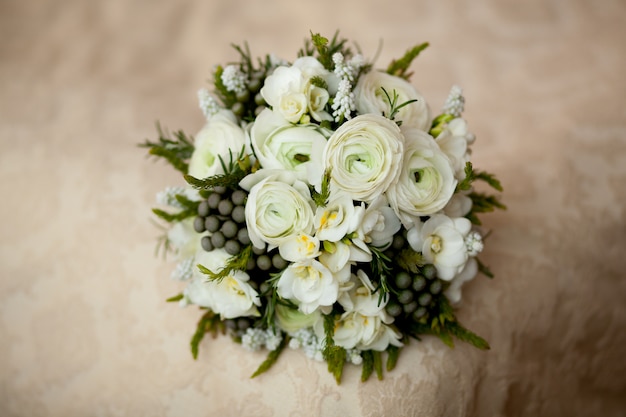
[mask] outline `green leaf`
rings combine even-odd
[[[153,142],[148,140],[137,146],[149,148],[149,154],[164,159],[177,170],[185,174],[188,169],[188,161],[194,149],[193,138],[188,136],[182,131],[173,132],[174,138],[170,137],[170,134],[162,129],[159,123],[156,125],[159,136],[158,140]]]
[[[400,348],[392,345],[389,345],[387,349],[387,354],[388,354],[386,366],[387,371],[392,371],[395,367],[399,358]]]
[[[506,210],[507,207],[499,201],[498,197],[493,195],[489,195],[484,193],[473,192],[468,195],[472,200],[472,213],[480,213],[491,212],[498,209]]]
[[[200,264],[196,265],[202,274],[208,275],[210,279],[219,281],[228,276],[234,271],[238,270],[242,271],[246,271],[247,264],[252,252],[252,245],[248,245],[239,253],[230,257],[223,268],[216,272],[212,271]]]
[[[396,256],[395,260],[399,267],[404,270],[414,273],[419,273],[421,268],[425,263],[424,259],[421,253],[417,252],[410,248],[407,248],[400,251],[400,253]]]
[[[488,342],[479,336],[467,329],[457,322],[451,322],[446,325],[446,329],[459,340],[469,343],[478,348],[482,350],[489,350],[490,348]]]
[[[377,377],[379,380],[383,380],[383,376],[382,357],[381,352],[377,351],[373,351],[373,359],[374,370],[376,371]]]
[[[323,356],[327,363],[329,372],[334,376],[337,383],[339,385],[341,381],[342,374],[346,359],[346,351],[345,349],[334,344],[333,335],[334,335],[335,315],[332,313],[324,316],[325,341],[324,342],[325,346],[323,350]]]
[[[369,350],[361,351],[361,356],[363,360],[362,364],[361,381],[363,382],[367,381],[370,377],[374,370],[374,360],[373,351]]]
[[[324,173],[322,180],[321,188],[321,192],[318,193],[312,186],[310,188],[311,196],[315,203],[317,207],[324,207],[327,205],[330,194],[330,190],[331,170],[329,167]]]
[[[197,215],[197,210],[192,210],[186,209],[176,213],[170,213],[165,211],[161,209],[153,208],[152,212],[160,218],[169,223],[181,221],[186,219]]]
[[[395,89],[392,92],[391,97],[384,87],[381,87],[381,91],[382,90],[387,100],[390,107],[389,114],[387,118],[393,121],[400,109],[410,104],[419,101],[416,99],[409,100],[400,104],[398,102],[399,97]],[[395,122],[400,126],[402,121]]]
[[[285,336],[279,345],[274,351],[270,351],[265,361],[261,363],[261,364],[251,377],[254,378],[269,370],[276,362],[283,351],[287,345],[290,337]]]
[[[180,194],[176,194],[174,197],[183,207],[194,212],[197,212],[198,207],[200,203],[199,201],[195,201],[191,200],[184,195]]]
[[[328,89],[328,85],[326,81],[320,76],[315,76],[310,79],[311,86],[312,85],[326,90]]]
[[[396,76],[403,78],[408,80],[412,74],[407,72],[413,60],[425,49],[430,45],[426,41],[425,43],[419,44],[408,50],[406,52],[403,57],[398,60],[393,60],[390,64],[387,69],[387,73]]]
[[[194,359],[197,359],[199,347],[200,342],[202,341],[204,337],[207,332],[211,331],[215,333],[217,332],[217,325],[220,321],[218,316],[212,311],[208,310],[200,319],[197,324],[196,331],[192,337],[190,343],[192,355]]]
[[[166,302],[175,302],[179,301],[184,298],[184,297],[183,293],[180,293],[178,294],[167,299],[166,298]]]
[[[490,269],[477,258],[475,258],[477,262],[479,272],[480,272],[489,278],[493,279],[494,277],[494,275]]]
[[[496,175],[483,171],[475,171],[473,168],[472,163],[468,161],[465,166],[465,177],[462,181],[457,184],[457,191],[465,191],[470,190],[473,182],[479,180],[485,182],[490,186],[496,190],[502,192],[503,188],[499,180],[494,176]]]

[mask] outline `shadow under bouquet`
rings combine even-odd
[[[475,191],[474,181],[482,181],[497,191],[503,191],[494,175],[473,169],[469,150],[475,139],[462,116],[465,100],[459,87],[452,88],[440,114],[434,117],[424,97],[409,83],[409,65],[429,44],[418,45],[380,71],[336,35],[331,40],[314,33],[291,63],[269,54],[254,62],[247,47],[235,47],[240,61],[215,68],[211,91],[202,88],[197,95],[207,123],[193,138],[180,131],[170,134],[158,127],[159,139],[141,144],[153,155],[164,159],[180,172],[187,184],[158,193],[154,214],[166,224],[162,246],[177,259],[171,278],[187,283],[182,292],[167,301],[197,306],[203,311],[190,344],[194,358],[205,334],[225,333],[250,350],[267,349],[269,355],[252,376],[257,376],[271,367],[285,348],[302,349],[308,357],[325,362],[339,384],[345,364],[362,365],[362,381],[394,367],[402,346],[425,335],[435,335],[451,347],[455,338],[488,350],[487,342],[458,323],[452,306],[460,301],[462,286],[480,272],[491,277],[491,272],[477,258],[484,245],[478,214],[504,207],[496,195]]]

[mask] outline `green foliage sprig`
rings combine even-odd
[[[225,334],[226,328],[219,316],[209,309],[200,319],[197,324],[196,331],[192,337],[190,344],[192,355],[194,359],[197,359],[200,341],[201,342],[206,334],[206,333],[210,333],[215,337],[218,333]]]
[[[171,213],[161,209],[155,208],[152,209],[153,213],[163,220],[169,223],[178,222],[197,215],[197,210],[199,205],[199,201],[193,201],[189,199],[185,196],[181,194],[176,194],[175,198],[178,202],[183,208],[183,209],[175,213]]]
[[[289,336],[285,336],[282,340],[278,347],[274,350],[269,352],[267,357],[265,361],[261,363],[261,364],[251,377],[254,378],[262,374],[270,369],[278,359],[280,355],[288,344],[289,340]]]
[[[239,254],[231,256],[227,261],[225,267],[216,272],[212,271],[199,263],[197,266],[200,272],[208,276],[210,280],[220,281],[227,277],[235,271],[246,271],[246,267],[252,252],[252,245],[247,245]]]
[[[158,122],[156,125],[159,137],[157,141],[153,142],[148,140],[138,146],[150,149],[148,154],[164,159],[177,170],[186,175],[188,168],[188,162],[194,150],[193,137],[186,135],[182,130],[174,132],[172,138],[168,132],[163,130]]]
[[[378,305],[379,305],[388,298],[388,294],[391,290],[387,282],[387,280],[393,269],[391,265],[392,260],[379,249],[375,247],[370,247],[372,254],[371,268],[375,276],[379,277],[378,287],[374,290],[379,292]]]
[[[210,190],[216,187],[221,186],[231,188],[236,187],[243,178],[257,168],[257,166],[253,166],[249,155],[245,154],[245,150],[243,148],[236,158],[229,149],[229,160],[227,164],[220,156],[219,160],[225,174],[220,174],[201,179],[192,176],[188,174],[184,174],[184,178],[192,187],[202,190]]]
[[[318,193],[312,185],[310,187],[311,196],[317,207],[324,207],[327,205],[330,194],[330,189],[331,171],[329,167],[324,173],[321,186],[321,191]]]
[[[410,104],[419,101],[416,99],[409,100],[398,105],[399,96],[394,88],[391,97],[384,87],[381,87],[381,91],[382,90],[389,104],[390,108],[389,115],[385,115],[383,112],[383,115],[393,121],[395,121],[395,117],[400,109]],[[401,127],[402,121],[396,121],[396,124]]]
[[[403,57],[397,60],[393,60],[389,65],[386,72],[389,74],[403,78],[409,80],[412,74],[407,72],[413,60],[425,49],[429,46],[429,42],[424,42],[424,43],[417,45],[410,49],[406,51]]]
[[[421,335],[428,334],[439,337],[442,342],[452,348],[454,344],[453,336],[462,341],[471,344],[477,348],[484,350],[490,349],[489,344],[482,338],[461,325],[457,320],[453,309],[445,296],[440,296],[436,298],[435,306],[430,309],[427,319],[420,322],[412,323],[410,327],[411,335],[417,338]]]
[[[396,256],[395,260],[399,267],[404,270],[416,274],[420,272],[420,268],[425,265],[425,262],[422,253],[417,252],[410,248],[406,248],[401,250],[399,254]]]
[[[324,323],[325,339],[324,343],[323,356],[328,365],[328,370],[335,378],[337,384],[340,384],[344,366],[346,361],[346,350],[339,346],[335,345],[333,337],[334,335],[335,321],[336,317],[335,312],[324,316]]]
[[[306,39],[304,48],[299,51],[298,56],[314,56],[316,51],[318,60],[328,71],[333,71],[334,65],[332,57],[335,53],[339,52],[346,57],[353,55],[350,49],[346,47],[347,39],[339,39],[339,33],[337,30],[331,40],[322,36],[318,33],[311,32],[311,40]]]

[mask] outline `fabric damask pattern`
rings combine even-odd
[[[0,196],[0,340],[0,416],[430,416],[623,416],[626,405],[626,360],[622,352],[626,342],[626,261],[626,114],[624,108],[626,61],[626,4],[618,0],[596,2],[548,0],[418,2],[399,0],[389,6],[366,0],[356,3],[321,0],[304,11],[298,2],[206,2],[48,1],[0,2]],[[248,379],[265,355],[249,353],[225,338],[204,340],[197,362],[192,360],[187,345],[198,311],[180,309],[163,301],[177,291],[164,261],[154,257],[153,239],[160,234],[145,214],[163,184],[176,185],[177,175],[146,163],[135,144],[152,134],[155,115],[170,128],[199,126],[202,116],[196,108],[194,92],[204,83],[210,66],[235,56],[219,39],[248,40],[252,49],[286,54],[301,44],[302,28],[331,34],[338,26],[349,39],[360,39],[364,50],[375,51],[379,38],[385,38],[380,63],[405,51],[393,49],[414,41],[429,41],[438,47],[422,55],[415,70],[429,85],[419,86],[424,96],[439,97],[456,81],[468,92],[467,114],[480,143],[471,159],[503,180],[508,211],[485,217],[485,228],[494,230],[483,258],[497,275],[494,281],[479,277],[467,285],[458,319],[490,342],[492,350],[484,353],[459,343],[453,351],[431,337],[406,348],[395,371],[361,385],[357,367],[349,367],[338,387],[323,365],[289,349],[271,371],[257,379]]]

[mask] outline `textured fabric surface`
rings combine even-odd
[[[323,0],[309,4],[287,1],[90,1],[2,0],[0,4],[0,194],[5,200],[0,206],[0,416],[550,416],[623,416],[626,412],[626,280],[626,80],[626,2],[609,0],[593,2],[556,0],[506,1],[493,0],[426,2],[409,0],[344,2]],[[482,258],[497,275],[493,282],[481,276],[467,285],[459,318],[464,324],[489,340],[493,350],[484,353],[460,343],[453,351],[431,337],[404,350],[397,367],[381,381],[358,382],[359,369],[349,366],[339,387],[321,364],[307,359],[302,352],[287,350],[275,368],[261,378],[248,379],[265,355],[248,353],[225,338],[203,341],[197,362],[191,359],[188,342],[200,313],[196,308],[180,309],[162,300],[181,290],[169,277],[171,265],[153,255],[158,231],[148,215],[157,191],[182,181],[171,168],[148,161],[135,143],[155,136],[154,121],[194,134],[203,124],[194,93],[208,80],[212,66],[237,58],[229,43],[248,40],[254,56],[270,52],[291,60],[310,30],[330,35],[339,27],[345,37],[357,40],[365,55],[374,56],[381,38],[385,40],[378,62],[381,67],[419,41],[433,45],[414,63],[413,83],[437,110],[454,82],[464,87],[467,98],[466,117],[477,136],[473,159],[478,167],[500,175],[509,210],[484,217],[485,227],[493,230]]]

